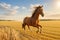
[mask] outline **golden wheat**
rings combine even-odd
[[[32,31],[32,32],[29,30],[27,26],[26,25],[26,30],[25,31],[23,30],[21,25],[23,24],[21,22],[13,21],[0,21],[0,40],[60,40],[60,21],[40,21],[39,25],[40,24],[43,26],[41,35],[40,33],[36,33],[36,31],[37,29],[31,26],[30,27]]]

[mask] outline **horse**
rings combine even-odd
[[[25,17],[23,20],[22,27],[25,31],[25,28],[26,24],[28,28],[30,31],[30,26],[38,28],[37,29],[36,33],[37,32],[38,34],[40,28],[40,34],[42,30],[42,26],[38,24],[39,22],[39,16],[40,14],[43,18],[44,17],[43,8],[43,4],[41,7],[40,4],[37,8],[36,6],[35,9],[31,17]]]

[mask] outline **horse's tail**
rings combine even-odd
[[[25,31],[25,24],[23,22],[22,27]]]

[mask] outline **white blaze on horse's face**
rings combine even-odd
[[[43,8],[42,7],[44,6],[40,6],[38,7],[39,9],[38,10],[42,17],[44,17]]]

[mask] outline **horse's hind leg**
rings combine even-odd
[[[27,25],[29,30],[32,32],[29,26]]]
[[[25,31],[25,24],[22,24],[22,27]]]
[[[29,31],[30,29],[30,28],[27,24]]]

